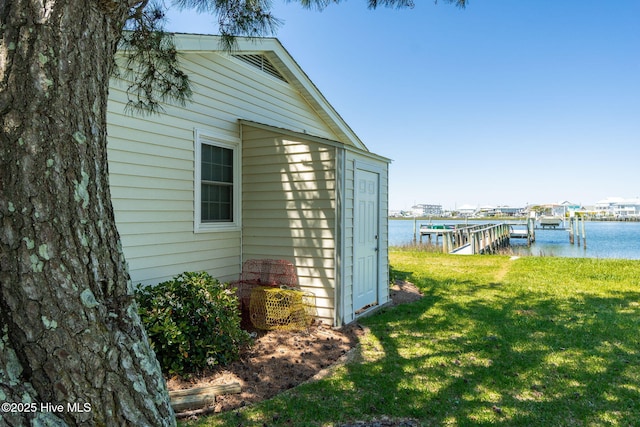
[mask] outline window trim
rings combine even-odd
[[[194,173],[194,233],[226,231],[239,231],[241,227],[241,183],[240,140],[216,134],[198,129],[194,129],[194,152],[195,156]],[[220,147],[233,150],[233,186],[232,221],[214,222],[203,222],[201,216],[202,196],[201,192],[202,172],[202,144]]]

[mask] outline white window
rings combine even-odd
[[[195,231],[197,232],[239,229],[240,223],[240,176],[239,143],[218,137],[196,130],[195,135],[195,163],[196,170],[194,187],[195,199]]]

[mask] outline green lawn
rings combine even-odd
[[[371,330],[362,341],[359,357],[324,380],[298,387],[271,400],[241,411],[204,418],[194,426],[332,426],[338,423],[383,416],[416,418],[424,425],[583,426],[634,426],[640,424],[640,261],[528,257],[512,260],[507,256],[457,256],[409,251],[391,251],[392,274],[414,282],[426,295],[416,303],[388,309],[360,321]]]

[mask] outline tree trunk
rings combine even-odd
[[[29,425],[172,425],[176,423],[160,368],[139,318],[116,226],[110,197],[106,151],[106,105],[113,58],[129,5],[123,0],[0,0],[1,33],[0,56],[0,250],[0,405],[0,426]]]

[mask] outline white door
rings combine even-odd
[[[354,273],[354,281],[353,306],[354,312],[364,307],[377,303],[378,271],[378,244],[379,214],[378,209],[379,197],[378,190],[379,174],[361,169],[356,169],[355,219],[355,241],[354,256],[355,260]]]

